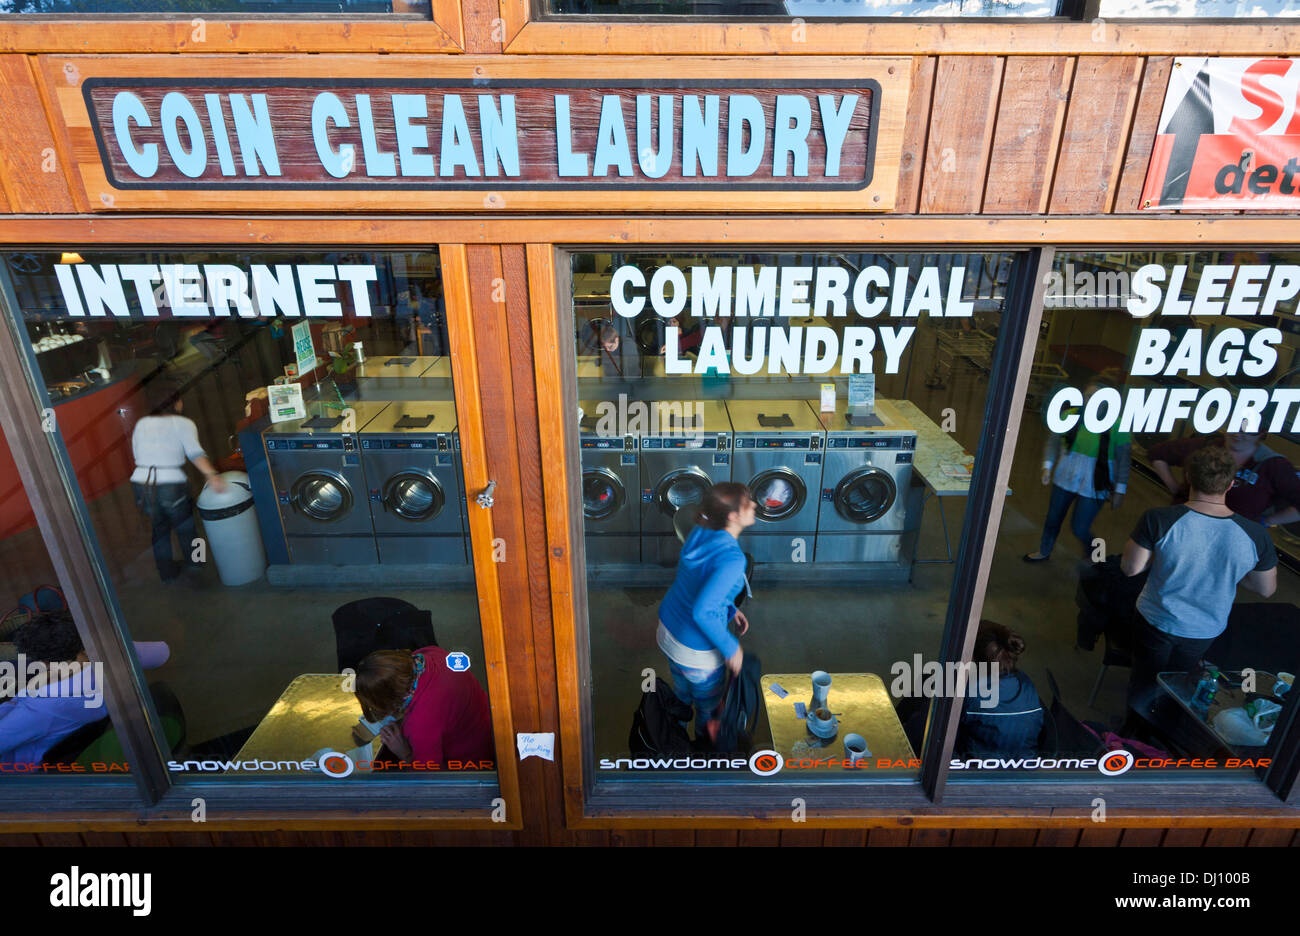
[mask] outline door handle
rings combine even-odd
[[[490,509],[494,504],[494,499],[493,495],[497,482],[489,480],[486,488],[476,496],[476,502],[482,509]]]

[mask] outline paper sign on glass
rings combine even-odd
[[[307,414],[300,383],[288,383],[278,385],[274,384],[267,387],[270,419],[274,423],[283,422],[305,418]]]

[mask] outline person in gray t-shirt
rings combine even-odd
[[[1125,547],[1121,566],[1129,577],[1150,569],[1149,577],[1138,599],[1139,620],[1135,632],[1128,705],[1139,708],[1155,687],[1157,673],[1164,671],[1190,671],[1200,665],[1202,655],[1226,627],[1238,584],[1267,598],[1276,588],[1277,555],[1270,537],[1261,525],[1234,513],[1223,503],[1236,471],[1235,459],[1225,449],[1214,447],[1199,450],[1188,459],[1185,470],[1191,489],[1187,503],[1145,511]]]

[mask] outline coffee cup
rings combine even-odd
[[[831,683],[831,677],[826,671],[816,671],[811,674],[812,686],[812,701],[809,708],[814,710],[825,707]]]
[[[855,733],[844,736],[844,748],[845,758],[849,765],[855,766],[871,755],[865,737]]]

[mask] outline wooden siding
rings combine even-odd
[[[946,214],[1015,216],[1070,216],[1136,212],[1172,62],[1170,56],[1110,55],[919,55],[911,57],[911,88],[907,103],[895,214]],[[11,131],[0,137],[0,213],[72,213],[101,209],[100,192],[84,192],[74,163],[97,163],[99,157],[84,128],[65,128],[52,104],[79,80],[75,60],[11,54],[0,56],[0,117]],[[518,25],[497,18],[489,28],[472,30],[474,58],[428,56],[429,67],[445,70],[457,59],[477,73],[548,76],[582,73],[571,56],[560,59],[490,55],[499,49],[487,37]],[[269,191],[258,195],[266,209],[297,210],[307,205],[301,193]],[[248,67],[249,58],[212,56],[201,63],[204,74],[232,73]],[[397,194],[387,203],[377,194],[352,199],[369,207],[400,209],[408,195]],[[477,3],[463,9],[469,27],[492,11],[493,5]],[[763,73],[766,60],[755,57],[746,62],[730,59],[748,72]],[[159,203],[185,212],[188,199],[172,192],[173,200]],[[878,172],[892,173],[895,154],[878,162]],[[329,209],[332,196],[312,196],[313,207]],[[374,57],[376,75],[391,64],[391,57]],[[609,68],[615,61],[594,56],[591,61]],[[290,63],[278,58],[272,67],[282,72]]]

